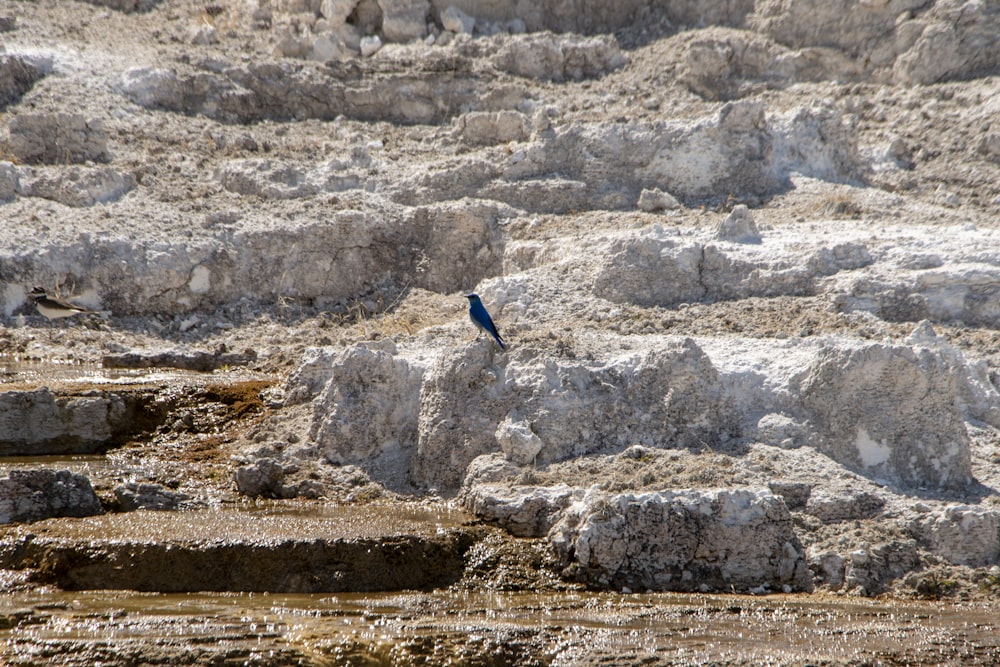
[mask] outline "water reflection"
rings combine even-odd
[[[585,657],[607,656],[611,664],[640,664],[643,656],[657,655],[666,664],[760,660],[787,662],[805,659],[838,663],[869,660],[874,656],[921,665],[971,660],[984,664],[1000,658],[1000,605],[952,605],[786,596],[758,597],[663,594],[629,596],[599,593],[510,593],[455,591],[404,593],[316,595],[232,594],[157,594],[102,591],[65,593],[38,591],[0,597],[0,615],[30,608],[35,618],[0,632],[0,638],[15,646],[43,642],[49,647],[74,640],[143,639],[197,640],[201,646],[244,644],[333,657],[352,651],[366,653],[421,651],[473,653],[493,640],[518,641],[522,651],[548,655],[553,664],[574,664]]]

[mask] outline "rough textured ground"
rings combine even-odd
[[[944,1],[540,3],[310,0],[0,2],[0,354],[16,392],[48,384],[58,397],[7,398],[13,405],[48,405],[70,423],[75,405],[146,406],[144,422],[95,440],[113,451],[86,472],[106,509],[160,504],[177,510],[254,495],[358,503],[400,496],[459,504],[524,541],[478,546],[484,562],[521,560],[527,567],[467,572],[467,586],[585,586],[657,590],[813,590],[942,598],[994,598],[1000,573],[1000,393],[1000,307],[1000,14],[993,5]],[[214,376],[155,375],[130,388],[25,375],[25,362],[90,368],[106,365],[215,367]],[[37,284],[103,313],[49,325],[27,299]],[[474,334],[462,294],[480,292],[510,346],[504,354]],[[702,551],[659,551],[703,535]]]

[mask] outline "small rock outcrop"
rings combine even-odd
[[[54,114],[22,114],[12,117],[7,124],[6,148],[21,164],[47,164],[60,165],[90,162],[107,162],[111,159],[107,146],[107,136],[102,122],[76,114],[58,113]]]
[[[875,344],[860,348],[823,350],[800,383],[802,403],[817,431],[816,447],[839,462],[874,478],[884,478],[904,485],[964,489],[972,479],[968,433],[957,403],[958,388],[955,374],[940,353],[927,349]]]
[[[601,588],[640,590],[719,591],[812,590],[803,549],[797,539],[789,512],[780,498],[765,491],[735,490],[688,490],[638,494],[612,494],[591,492],[568,508],[548,535],[574,577]]]
[[[49,454],[90,453],[106,449],[115,437],[126,428],[125,420],[128,413],[125,402],[117,394],[100,394],[77,396],[57,396],[46,387],[31,391],[12,391],[0,392],[0,456]]]
[[[87,476],[65,470],[40,469],[11,470],[5,478],[0,478],[0,524],[15,522],[32,522],[54,517],[79,517],[95,515],[104,512]]]

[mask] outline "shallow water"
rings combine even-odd
[[[49,382],[84,382],[98,384],[121,382],[140,377],[145,379],[158,369],[107,369],[95,363],[85,363],[50,360],[40,361],[19,359],[0,355],[0,388],[5,384],[35,384],[40,387]]]
[[[209,372],[203,372],[171,368],[105,368],[97,363],[53,360],[23,360],[15,357],[0,355],[0,391],[13,388],[26,389],[56,385],[84,385],[94,389],[130,385],[203,384],[207,381],[214,382],[236,381],[252,379],[262,379],[268,376],[242,368],[220,369]]]
[[[84,652],[89,643],[125,642],[133,652],[145,645],[198,645],[202,650],[243,648],[295,657],[304,664],[333,664],[354,657],[355,664],[417,664],[434,655],[472,657],[479,652],[485,656],[505,642],[513,665],[530,657],[547,664],[738,664],[742,663],[789,664],[805,660],[838,664],[869,662],[873,664],[996,664],[1000,659],[1000,606],[894,602],[791,596],[622,595],[594,593],[479,593],[459,592],[322,595],[213,594],[174,595],[97,591],[91,592],[33,592],[0,597],[0,611],[30,610],[33,616],[0,634],[5,658],[17,665],[44,645],[50,653],[63,644]]]

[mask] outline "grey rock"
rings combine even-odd
[[[71,207],[86,207],[114,202],[120,199],[136,187],[136,180],[131,174],[123,173],[109,167],[72,166],[66,167],[22,168],[19,188],[22,196],[49,199]]]
[[[285,475],[283,466],[273,458],[268,457],[259,459],[251,464],[239,467],[234,473],[234,480],[239,492],[250,497],[266,497],[279,498],[283,497],[283,482]]]
[[[159,484],[143,483],[128,483],[115,487],[114,493],[121,511],[133,511],[138,509],[159,510],[177,510],[191,500],[191,495],[171,490]]]
[[[761,243],[761,237],[751,211],[746,206],[741,204],[734,207],[730,214],[717,225],[714,238],[741,243]]]
[[[687,490],[683,491],[616,495],[592,491],[566,510],[548,536],[573,576],[599,588],[641,590],[730,590],[745,591],[811,590],[812,585],[801,545],[795,535],[790,514],[781,499],[766,491],[738,490]]]
[[[40,469],[11,470],[6,478],[0,478],[0,524],[15,522],[33,522],[48,518],[61,516],[80,517],[100,514],[103,510],[88,478],[83,475],[65,470]]]
[[[19,390],[0,392],[0,455],[8,456],[68,453],[94,453],[107,448],[118,434],[126,428],[127,411],[125,403],[117,394],[101,394],[74,396],[56,396],[47,388],[25,391]]]
[[[944,354],[929,349],[875,344],[859,348],[824,350],[810,367],[800,386],[802,403],[817,434],[815,447],[837,461],[872,478],[882,478],[907,486],[963,489],[972,480],[968,432],[956,402],[958,390],[957,378]]]
[[[77,114],[59,113],[22,113],[12,117],[7,124],[6,148],[21,164],[43,164],[62,165],[89,162],[106,162],[111,159],[107,147],[107,137],[101,122]]]
[[[0,111],[4,110],[9,105],[17,102],[39,80],[51,72],[52,62],[49,60],[17,55],[0,54]]]
[[[834,494],[822,491],[818,491],[809,495],[801,511],[805,513],[816,517],[825,523],[872,518],[881,512],[885,505],[885,501],[876,495],[867,492]]]
[[[980,567],[997,564],[1000,560],[1000,512],[982,507],[963,505],[954,505],[941,510],[927,513],[911,521],[910,530],[921,543],[926,545],[937,555],[954,564]]]
[[[478,484],[468,488],[462,497],[462,504],[480,519],[499,526],[513,535],[520,537],[545,537],[561,517],[563,513],[570,504],[583,498],[585,491],[564,485],[552,487],[510,487],[486,484]]]
[[[636,206],[640,210],[648,212],[652,212],[678,209],[681,205],[679,201],[672,195],[657,188],[647,189],[645,188],[641,190]]]
[[[628,62],[614,37],[606,35],[591,37],[583,37],[572,35],[559,35],[545,32],[528,34],[514,38],[496,37],[495,54],[492,59],[495,66],[500,70],[528,78],[551,81],[579,80],[599,77],[623,66]]]

